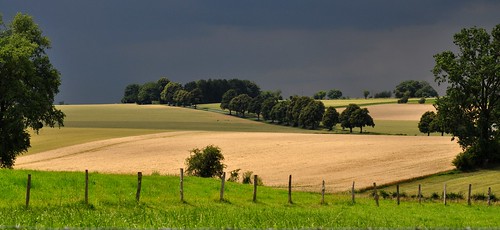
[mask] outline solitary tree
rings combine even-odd
[[[229,89],[229,90],[225,92],[222,96],[222,100],[220,106],[220,108],[224,110],[227,109],[229,110],[231,116],[231,112],[233,110],[229,108],[229,104],[234,97],[238,96],[237,91],[233,89]]]
[[[368,126],[374,127],[376,125],[375,124],[372,117],[369,114],[369,112],[367,108],[362,108],[364,109],[358,109],[354,111],[351,115],[349,119],[350,124],[354,127],[359,127],[360,129],[360,133],[364,132],[363,131],[363,127]]]
[[[364,90],[363,93],[365,99],[367,99],[370,93],[368,90]]]
[[[493,28],[491,35],[484,29],[475,27],[467,29],[463,29],[458,33],[454,35],[454,44],[458,46],[460,52],[456,54],[450,51],[445,51],[434,56],[436,64],[433,70],[437,82],[449,84],[445,96],[437,100],[437,111],[450,119],[444,121],[450,132],[458,138],[458,142],[464,150],[454,161],[455,166],[460,169],[467,169],[481,166],[485,166],[489,163],[495,163],[500,161],[500,133],[499,129],[500,117],[500,24]]]
[[[419,131],[423,133],[427,133],[429,137],[431,132],[434,132],[434,130],[431,124],[433,123],[436,118],[436,116],[435,112],[431,111],[426,111],[422,116],[418,124]]]
[[[313,98],[317,100],[323,100],[326,96],[326,91],[320,90],[322,91],[319,91],[313,95]]]
[[[60,84],[60,74],[52,65],[46,52],[50,47],[50,42],[48,38],[42,35],[42,31],[29,15],[17,14],[8,26],[4,26],[0,17],[0,168],[11,168],[14,164],[17,156],[26,151],[30,146],[30,135],[27,129],[31,129],[37,132],[44,126],[54,127],[63,125],[64,114],[53,105],[55,95],[59,92],[58,88]]]
[[[333,89],[328,91],[327,95],[329,99],[340,99],[342,96],[342,92],[339,90],[337,89]]]
[[[339,123],[339,114],[335,108],[331,106],[327,108],[323,116],[322,121],[324,127],[331,131],[336,124]]]
[[[226,166],[222,162],[224,158],[220,148],[216,146],[210,145],[202,149],[203,150],[197,149],[190,150],[191,154],[186,160],[187,169],[186,170],[187,174],[202,177],[213,177],[215,176],[222,177],[223,171]]]

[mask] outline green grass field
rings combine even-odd
[[[403,228],[422,228],[449,227],[453,228],[478,227],[500,227],[500,206],[496,204],[489,207],[483,202],[479,202],[469,207],[463,202],[452,202],[446,207],[439,201],[427,200],[420,204],[413,200],[405,200],[398,207],[393,200],[381,200],[380,207],[376,207],[375,202],[368,197],[357,197],[355,205],[351,204],[349,194],[327,194],[325,198],[326,204],[320,205],[320,193],[293,192],[292,197],[294,204],[287,204],[287,191],[265,187],[258,187],[257,203],[252,202],[252,186],[226,182],[225,202],[219,202],[220,181],[215,179],[205,179],[185,176],[184,184],[185,204],[179,201],[179,178],[174,176],[144,175],[142,184],[141,201],[137,204],[135,200],[137,181],[136,175],[108,175],[93,173],[89,174],[89,206],[84,205],[84,173],[26,171],[22,170],[0,170],[0,216],[0,227],[61,228],[209,228],[322,228],[345,227],[361,228],[376,227]],[[32,174],[32,184],[30,208],[25,208],[26,179],[28,173]]]

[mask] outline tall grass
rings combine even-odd
[[[179,201],[178,176],[143,176],[141,201],[136,204],[135,197],[137,181],[136,175],[108,175],[96,173],[90,173],[90,205],[83,204],[84,174],[80,173],[0,170],[0,216],[0,226],[50,228],[74,227],[85,228],[208,228],[307,228],[352,227],[358,228],[379,227],[404,228],[447,227],[461,228],[466,227],[500,227],[500,205],[488,207],[484,204],[476,204],[470,207],[463,203],[455,203],[445,206],[438,202],[428,201],[420,205],[413,201],[407,201],[398,206],[392,200],[382,200],[380,207],[376,207],[371,198],[358,198],[354,206],[350,201],[350,196],[346,194],[328,194],[326,198],[327,205],[320,205],[320,193],[293,192],[294,205],[287,204],[287,191],[265,187],[258,187],[257,203],[252,202],[252,186],[226,182],[226,201],[218,202],[220,181],[215,179],[204,179],[192,177],[185,177],[185,203]],[[24,206],[26,175],[29,173],[33,176],[32,201],[28,210]]]

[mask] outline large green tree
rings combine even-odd
[[[376,125],[375,124],[372,117],[369,114],[369,112],[367,108],[362,108],[355,110],[350,116],[349,120],[350,124],[354,127],[359,127],[360,129],[360,133],[363,133],[363,127],[368,126],[374,127]]]
[[[331,131],[336,124],[339,123],[339,114],[335,108],[331,106],[329,106],[326,110],[323,116],[322,121],[324,127]]]
[[[427,133],[429,137],[430,135],[430,133],[435,131],[434,130],[433,123],[436,118],[436,113],[433,111],[427,111],[422,115],[420,120],[418,124],[419,131],[423,133]]]
[[[0,17],[0,168],[10,168],[14,165],[16,157],[26,151],[30,146],[30,136],[28,128],[37,132],[44,126],[50,126],[63,125],[64,114],[53,105],[54,97],[58,92],[58,88],[60,84],[60,74],[52,65],[46,52],[50,47],[50,41],[42,32],[31,16],[23,14],[17,14],[9,25],[5,26]]]
[[[229,104],[229,109],[235,111],[243,117],[245,116],[245,112],[248,111],[249,106],[251,102],[252,98],[246,94],[240,94],[231,100]]]
[[[222,100],[220,104],[220,108],[224,110],[227,109],[229,110],[230,114],[230,116],[232,111],[229,106],[229,105],[232,99],[239,95],[235,89],[228,89],[222,96]]]
[[[175,93],[178,91],[182,89],[182,85],[179,83],[173,82],[169,82],[160,93],[161,100],[169,104],[171,104],[175,102],[174,99]]]
[[[137,84],[130,84],[126,86],[124,93],[124,95],[121,101],[123,103],[137,103],[138,101],[138,96],[141,86]]]
[[[361,108],[356,104],[349,104],[340,115],[339,119],[340,121],[341,126],[343,129],[348,128],[349,128],[351,134],[353,128],[356,127],[352,122],[351,124],[350,118],[353,112]]]
[[[437,100],[437,110],[444,117],[450,118],[444,120],[446,127],[454,136],[458,138],[458,142],[464,150],[454,161],[455,166],[460,169],[466,169],[483,166],[500,161],[500,135],[499,131],[500,105],[500,25],[496,25],[490,34],[484,29],[475,27],[467,29],[463,29],[458,33],[454,35],[454,43],[458,48],[458,53],[447,51],[434,55],[436,64],[433,70],[437,82],[448,84],[446,96]]]
[[[316,129],[319,125],[323,117],[323,115],[325,111],[325,107],[322,101],[315,101],[313,100],[302,109],[299,116],[299,123],[302,128],[305,128]]]

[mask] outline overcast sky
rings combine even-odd
[[[156,80],[163,76],[180,83],[209,78],[235,78],[253,80],[264,90],[281,89],[285,96],[296,94],[311,96],[315,91],[337,88],[344,92],[344,96],[361,97],[364,89],[374,92],[393,89],[400,81],[412,79],[430,81],[442,95],[444,88],[438,88],[430,71],[434,64],[433,55],[446,50],[455,50],[451,37],[462,28],[476,26],[491,30],[496,24],[500,24],[500,1],[423,0],[407,1],[400,0],[386,1],[304,1],[288,0],[238,1],[234,0],[222,1],[126,1],[122,0],[70,1],[12,1],[0,0],[0,12],[7,23],[18,12],[30,14],[52,42],[52,48],[49,52],[52,63],[62,74],[62,84],[55,100],[73,104],[88,103],[119,103],[125,86],[132,83],[143,83]]]

